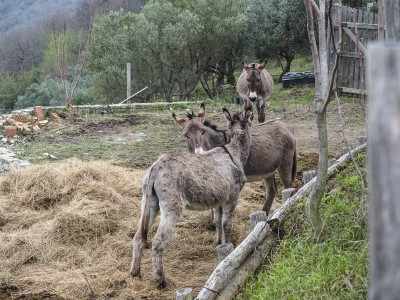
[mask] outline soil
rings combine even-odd
[[[89,161],[94,156],[98,159],[110,161],[117,165],[123,166],[132,171],[139,171],[140,175],[161,153],[173,153],[178,154],[186,151],[185,139],[182,135],[182,128],[175,124],[171,116],[171,110],[163,112],[151,112],[117,116],[112,115],[102,116],[89,121],[83,117],[65,120],[59,130],[49,129],[30,139],[25,141],[25,158],[39,164],[48,162],[34,157],[27,149],[52,145],[57,145],[64,149],[51,153],[60,159],[75,156]],[[175,254],[174,262],[166,266],[169,279],[173,282],[172,289],[178,289],[189,286],[202,286],[207,277],[217,264],[215,251],[211,251],[212,247],[204,248],[208,242],[212,244],[214,232],[208,228],[209,220],[209,213],[205,212],[193,214],[186,212],[182,221],[178,225],[173,239],[168,243],[167,248],[174,249],[174,243],[183,243],[180,246],[184,253]],[[284,122],[292,126],[297,140],[297,150],[298,158],[297,175],[294,188],[302,187],[302,172],[316,168],[318,161],[318,137],[313,108],[309,105],[296,105],[283,108],[267,108],[267,119],[279,118]],[[345,129],[346,138],[351,149],[359,144],[358,138],[366,135],[365,124],[365,113],[356,100],[344,102],[341,108],[345,117],[346,127],[342,127],[336,104],[330,104],[327,113],[329,148],[329,155],[333,161],[341,156],[345,147],[342,131]],[[261,209],[264,196],[264,189],[261,181],[246,184],[240,195],[240,203],[234,217],[241,220],[234,229],[233,238],[236,245],[240,243],[250,226],[245,225],[251,212]],[[148,286],[142,292],[132,293],[144,300],[149,297],[155,299],[174,299],[174,290],[164,293],[156,292],[150,280]],[[85,139],[89,144],[104,143],[110,148],[95,155],[93,153],[85,154],[84,146],[75,148],[73,153],[64,150],[71,145],[79,145]],[[201,281],[194,284],[190,281],[192,275],[186,274],[182,278],[173,276],[171,269],[182,267],[185,260],[186,267],[193,271],[204,272],[200,277]],[[207,117],[220,127],[224,127],[225,123],[219,107],[207,107]],[[46,290],[31,295],[33,299],[63,299],[55,295],[46,295]],[[149,273],[144,278],[151,279],[151,263],[148,258],[142,267],[143,272]],[[282,185],[277,177],[278,191],[272,210],[280,204],[280,193]],[[196,246],[197,238],[192,235],[194,229],[202,235],[203,244]],[[8,293],[0,285],[0,300]],[[185,117],[186,110],[176,111],[178,116]],[[135,282],[142,279],[134,279],[130,286],[139,286]],[[146,249],[144,255],[150,257],[150,250]],[[140,197],[135,197],[135,202],[140,203]],[[137,219],[131,222],[136,227]],[[236,106],[231,108],[237,110],[241,109]],[[117,286],[115,293],[119,294]],[[183,247],[186,241],[187,246]]]

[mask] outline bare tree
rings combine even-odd
[[[76,92],[82,73],[83,68],[86,62],[88,53],[88,47],[90,43],[91,37],[91,30],[89,29],[88,37],[86,41],[79,41],[79,46],[77,50],[76,57],[76,64],[71,68],[76,68],[76,71],[70,71],[74,74],[70,77],[72,77],[69,81],[67,77],[68,67],[72,67],[70,66],[66,56],[66,33],[67,27],[65,23],[61,34],[54,29],[53,33],[54,37],[54,41],[56,53],[57,64],[59,68],[60,76],[63,86],[64,90],[65,102],[65,107],[70,108]]]
[[[386,31],[386,40],[368,47],[368,88],[370,92],[368,122],[368,155],[370,215],[370,236],[371,280],[369,292],[369,299],[398,299],[400,292],[400,236],[398,232],[400,224],[400,187],[399,183],[400,171],[400,88],[400,0],[384,0],[384,4]]]
[[[319,146],[319,156],[317,178],[315,185],[306,202],[306,213],[312,227],[314,237],[318,239],[322,236],[323,226],[320,214],[320,202],[325,191],[327,179],[328,159],[328,140],[326,116],[327,107],[331,99],[331,90],[335,86],[337,69],[338,56],[336,56],[335,64],[330,75],[328,68],[328,53],[326,37],[326,0],[305,0],[307,16],[307,29],[314,66],[315,78],[314,110],[316,118]],[[318,28],[317,35],[314,26],[314,15],[316,18],[316,23]],[[332,7],[332,0],[329,3],[329,12]],[[340,27],[341,23],[339,19],[337,23]],[[339,1],[338,7],[341,7],[341,1]]]

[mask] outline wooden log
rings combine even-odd
[[[309,171],[304,171],[303,174],[303,185],[305,185],[313,179],[316,175],[316,170],[313,170]]]
[[[221,290],[227,285],[228,281],[249,255],[260,242],[264,240],[270,230],[269,225],[265,222],[259,222],[247,237],[237,246],[235,250],[228,255],[215,269],[195,299],[200,300],[209,300],[214,299]]]
[[[287,199],[292,195],[295,190],[295,188],[286,188],[288,189],[283,189],[282,192],[282,203],[286,202]]]
[[[232,243],[225,243],[220,245],[219,245],[215,248],[217,248],[217,253],[219,261],[221,261],[225,259],[234,249],[234,247]]]
[[[310,193],[312,188],[316,181],[316,176],[313,179],[297,191],[297,193],[292,196],[284,203],[276,209],[272,215],[270,215],[269,220],[274,219],[278,219],[280,224],[286,218],[289,213],[291,208],[295,205],[304,197]],[[332,166],[328,168],[328,177],[329,177],[337,173],[342,167],[345,162],[349,162],[351,159],[350,153],[354,155],[363,151],[365,151],[367,144],[362,144],[364,145],[359,146],[348,153],[339,158]]]
[[[258,222],[265,221],[267,220],[267,216],[265,211],[257,211],[250,214],[250,220],[251,228],[254,229]]]
[[[176,300],[192,300],[193,298],[193,290],[190,288],[184,288],[177,291],[176,292]]]
[[[260,245],[256,247],[255,251],[248,257],[230,279],[228,283],[224,289],[220,292],[216,299],[217,300],[233,299],[233,297],[238,293],[239,289],[243,287],[246,281],[250,274],[254,274],[258,270],[262,263],[264,259],[266,254],[270,252],[270,251],[276,243],[277,239],[277,234],[271,231]]]

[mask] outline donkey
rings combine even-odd
[[[269,97],[272,93],[274,84],[272,76],[267,72],[265,68],[265,64],[258,64],[254,63],[248,64],[243,63],[243,70],[237,82],[236,89],[239,95],[243,98],[245,103],[245,107],[250,107],[252,102],[256,101],[256,105],[258,113],[258,121],[261,123],[265,121],[265,104]]]
[[[199,155],[185,154],[178,156],[163,155],[148,169],[142,183],[143,196],[141,203],[141,217],[139,221],[138,229],[133,240],[133,253],[130,273],[134,276],[140,276],[140,267],[142,251],[146,244],[147,236],[157,214],[160,213],[160,223],[152,243],[153,273],[159,289],[165,289],[167,285],[163,269],[163,255],[164,249],[173,231],[185,208],[193,210],[204,210],[213,208],[217,227],[216,244],[231,242],[232,215],[237,204],[240,192],[245,184],[246,179],[243,168],[248,158],[251,143],[250,126],[249,120],[252,114],[250,108],[244,112],[231,115],[228,110],[224,109],[225,116],[229,123],[231,139],[230,143],[218,147]]]
[[[274,120],[262,123],[251,127],[251,134],[252,142],[248,159],[244,169],[248,182],[263,180],[265,189],[266,190],[263,209],[268,215],[276,193],[275,171],[277,170],[285,188],[290,188],[295,179],[297,166],[296,147],[296,140],[293,133],[286,124],[278,120]],[[176,123],[184,128],[184,135],[187,139],[187,146],[190,152],[200,154],[210,149],[223,145],[229,141],[229,132],[219,129],[209,121],[205,119],[206,112],[204,103],[201,103],[197,117],[193,112],[187,115],[188,120],[178,117],[174,112],[172,115]]]

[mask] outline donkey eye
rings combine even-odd
[[[187,135],[184,136],[189,140],[190,140],[190,137]]]
[[[202,131],[201,136],[203,136],[206,132],[207,131]]]

